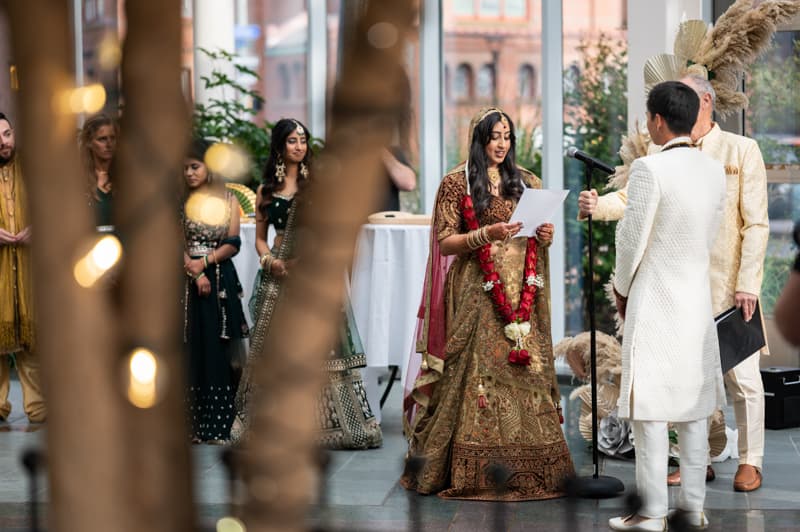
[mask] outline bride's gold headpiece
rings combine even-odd
[[[468,146],[471,146],[474,136],[474,131],[481,122],[490,115],[496,113],[500,113],[500,121],[510,128],[507,117],[503,111],[496,107],[489,107],[487,108],[481,108],[474,116],[470,123],[469,131]]]
[[[505,113],[500,109],[496,107],[489,107],[487,108],[481,108],[474,116],[470,123],[468,142],[467,146],[468,152],[472,145],[475,130],[480,123],[491,114],[498,113],[500,114],[500,121],[510,129],[510,123]],[[469,177],[469,158],[465,162],[465,173],[467,177],[467,193],[470,194]]]

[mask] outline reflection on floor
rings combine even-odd
[[[414,504],[421,514],[421,531],[478,531],[497,530],[498,518],[504,523],[503,529],[514,531],[536,530],[561,531],[608,530],[607,519],[620,514],[625,506],[625,497],[598,501],[586,500],[573,501],[561,500],[504,504],[441,500],[436,497],[410,494],[398,486],[406,444],[401,432],[400,405],[401,387],[396,383],[383,411],[384,447],[375,450],[330,452],[331,460],[326,476],[325,507],[315,506],[309,514],[309,527],[321,526],[329,530],[354,531],[409,531],[409,505]],[[799,530],[800,520],[800,428],[767,432],[764,487],[753,493],[735,493],[731,486],[737,464],[731,460],[715,465],[717,479],[708,485],[706,506],[712,530],[759,532]],[[28,484],[19,462],[23,450],[41,443],[41,432],[30,426],[21,411],[21,396],[18,383],[12,382],[13,413],[0,428],[0,531],[28,531]],[[200,518],[205,530],[214,530],[214,522],[227,512],[227,486],[225,469],[219,458],[220,447],[193,446]],[[592,474],[591,452],[578,434],[576,417],[568,406],[566,432],[579,474]],[[634,487],[634,461],[606,459],[601,462],[601,473],[622,479],[628,494]],[[38,489],[40,498],[47,499],[46,487]],[[728,424],[733,422],[732,412],[727,411]],[[671,498],[677,495],[677,489],[671,488]],[[566,385],[562,391],[567,394],[570,388]]]

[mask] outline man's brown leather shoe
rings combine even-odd
[[[740,464],[734,478],[734,487],[735,491],[744,492],[749,492],[760,488],[762,481],[762,473],[754,466],[746,464]]]
[[[680,468],[674,471],[667,476],[667,482],[668,486],[680,486],[681,482]],[[706,482],[714,481],[716,477],[713,468],[709,465],[706,472]]]

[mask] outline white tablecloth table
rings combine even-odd
[[[351,279],[351,300],[356,322],[366,355],[367,367],[362,372],[370,404],[376,416],[380,421],[379,401],[381,394],[377,379],[390,366],[397,366],[405,373],[414,338],[415,327],[428,255],[430,227],[426,225],[407,225],[367,224],[362,227],[358,238]],[[248,323],[252,325],[247,307],[259,267],[258,256],[255,250],[255,224],[243,223],[240,230],[242,245],[240,252],[233,260],[244,290],[243,302]],[[269,242],[274,238],[274,231],[270,227]]]
[[[378,377],[389,366],[397,366],[405,373],[414,340],[414,335],[428,255],[430,227],[426,225],[410,225],[368,224],[362,227],[359,235],[351,279],[351,299],[358,329],[363,343],[367,361],[367,367],[363,374],[369,402],[378,417],[381,391],[378,385]]]
[[[255,248],[255,223],[241,223],[240,228],[241,247],[239,253],[232,259],[243,288],[244,296],[242,300],[248,325],[252,327],[252,322],[248,307],[248,303],[253,292],[254,284],[257,273],[260,268],[259,257]],[[268,233],[268,242],[271,244],[275,237],[275,229],[270,225]]]

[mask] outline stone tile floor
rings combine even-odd
[[[621,514],[634,487],[634,462],[629,460],[601,459],[601,474],[619,478],[627,487],[624,496],[603,500],[558,500],[502,504],[465,501],[445,501],[436,497],[411,494],[399,487],[397,480],[402,470],[406,445],[402,434],[400,416],[400,385],[396,382],[383,413],[384,446],[379,449],[364,451],[332,451],[324,486],[325,505],[317,504],[309,511],[308,528],[347,531],[478,531],[501,530],[518,531],[541,530],[570,532],[574,531],[607,530],[607,518]],[[717,479],[708,485],[706,506],[712,529],[728,532],[800,531],[800,428],[766,432],[765,483],[760,490],[750,493],[735,493],[731,486],[737,464],[732,460],[716,464]],[[23,450],[41,443],[41,427],[30,427],[21,411],[21,396],[18,384],[13,381],[11,397],[14,409],[8,421],[0,426],[0,531],[16,532],[29,529],[29,486],[19,462]],[[213,530],[215,521],[227,513],[227,485],[224,467],[219,458],[219,446],[193,446],[198,514],[204,530]],[[576,405],[567,405],[565,432],[580,475],[591,475],[593,470],[589,448],[577,433]],[[47,491],[43,480],[36,492],[40,500],[47,500]],[[419,515],[419,526],[413,527],[413,514]],[[733,422],[732,412],[727,411],[728,424]],[[563,391],[566,395],[571,387],[565,386]],[[671,498],[678,490],[671,488]]]

